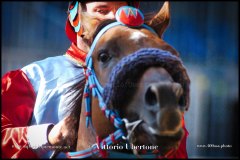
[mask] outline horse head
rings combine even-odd
[[[86,70],[87,82],[85,88],[82,104],[78,134],[77,150],[82,150],[90,147],[94,144],[104,144],[96,141],[95,136],[100,137],[105,140],[105,144],[113,144],[114,139],[120,139],[136,146],[145,145],[157,145],[161,155],[165,155],[169,150],[178,148],[179,143],[184,133],[182,126],[182,120],[183,112],[189,108],[189,87],[190,81],[187,72],[182,63],[179,57],[179,53],[161,38],[168,25],[170,16],[169,9],[169,3],[165,2],[159,12],[144,24],[136,25],[127,24],[122,22],[120,17],[117,18],[119,22],[107,21],[102,23],[92,32],[86,33],[89,37],[85,38],[92,43],[86,62],[88,66]],[[134,8],[120,9],[116,14],[123,14],[137,18],[135,15],[142,16],[140,11]],[[134,150],[134,154],[139,154],[138,150]],[[96,149],[91,148],[91,152]]]

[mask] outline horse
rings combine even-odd
[[[150,19],[143,21],[141,11],[135,8],[129,7],[119,9],[116,14],[117,21],[109,20],[103,22],[96,28],[92,28],[93,32],[86,33],[86,40],[92,44],[86,60],[86,64],[85,71],[86,81],[79,83],[70,89],[78,92],[77,97],[72,98],[71,103],[73,106],[72,113],[79,121],[73,125],[75,127],[72,131],[77,133],[75,148],[75,152],[68,152],[67,157],[72,158],[99,157],[107,157],[114,152],[108,152],[109,148],[119,153],[141,157],[147,152],[151,155],[167,157],[175,152],[184,134],[182,126],[182,116],[189,106],[189,90],[190,80],[177,51],[163,40],[162,36],[168,25],[170,19],[169,2],[165,2],[157,14]],[[129,15],[134,24],[128,22],[117,14]],[[84,89],[79,89],[82,84],[85,84]],[[140,20],[135,21],[140,15]]]

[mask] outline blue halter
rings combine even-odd
[[[104,89],[103,88],[97,79],[93,65],[92,55],[98,41],[105,32],[112,28],[116,26],[141,27],[145,28],[156,34],[156,32],[150,27],[144,24],[142,24],[138,26],[130,26],[122,22],[118,15],[123,11],[125,12],[130,10],[132,14],[133,13],[136,13],[132,16],[136,16],[136,14],[140,14],[141,17],[143,22],[143,15],[140,10],[137,9],[132,7],[126,6],[119,8],[117,12],[116,11],[116,16],[117,22],[114,22],[104,27],[97,35],[93,42],[86,58],[86,64],[87,68],[86,71],[87,81],[84,90],[84,94],[86,110],[85,117],[86,115],[86,127],[92,126],[91,115],[91,100],[90,95],[91,95],[98,98],[99,104],[100,109],[101,109],[106,117],[112,122],[116,129],[116,131],[100,142],[97,143],[93,145],[89,148],[85,150],[74,152],[68,152],[67,155],[68,158],[83,158],[90,157],[93,155],[99,155],[103,157],[105,156],[101,153],[103,153],[101,149],[104,148],[104,145],[109,145],[114,144],[116,140],[124,139],[122,138],[125,137],[125,133],[123,131],[124,124],[123,120],[119,117],[117,113],[112,110],[109,110],[106,105],[103,99],[102,94]]]
[[[105,111],[105,115],[107,118],[111,117],[115,117],[114,122],[114,126],[119,129],[121,125],[122,127],[122,120],[113,112],[107,109],[102,97],[103,89],[96,76],[95,73],[93,66],[92,55],[98,41],[105,32],[111,28],[121,25],[122,26],[129,26],[122,22],[120,16],[119,16],[122,11],[126,12],[127,11],[131,10],[135,17],[137,15],[135,14],[140,14],[141,19],[143,23],[144,17],[140,10],[137,9],[132,7],[126,6],[119,8],[117,12],[116,11],[116,16],[117,22],[114,22],[104,27],[97,35],[93,42],[86,58],[86,64],[87,68],[86,75],[88,76],[88,80],[85,86],[84,93],[87,93],[84,95],[89,95],[91,89],[94,97],[97,97],[99,101],[99,105],[102,111]],[[86,96],[86,115],[90,115],[90,98]],[[143,27],[149,30],[155,34],[157,33],[150,27],[144,24],[140,26]],[[87,128],[90,121],[90,116],[87,116],[86,124]],[[135,27],[140,27],[138,26],[132,26]]]

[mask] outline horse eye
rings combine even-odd
[[[98,60],[103,63],[105,63],[111,59],[110,55],[107,53],[100,53],[98,57]]]

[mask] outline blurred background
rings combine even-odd
[[[189,158],[234,158],[239,157],[239,98],[239,37],[239,13],[239,3],[232,1],[227,2],[221,1],[217,2],[171,2],[171,20],[169,28],[165,33],[163,39],[178,50],[187,69],[191,80],[191,101],[190,109],[185,113],[186,125],[189,132],[189,136],[187,142],[187,147]],[[2,76],[8,71],[21,68],[26,65],[34,61],[40,60],[50,56],[63,55],[71,43],[65,35],[65,23],[67,16],[67,12],[68,2],[47,2],[42,1],[30,2],[6,2],[1,2],[1,74]],[[163,2],[159,2],[141,1],[140,6],[144,13],[156,11],[162,6]],[[227,147],[220,148],[216,147],[198,147],[200,145],[230,145]]]

